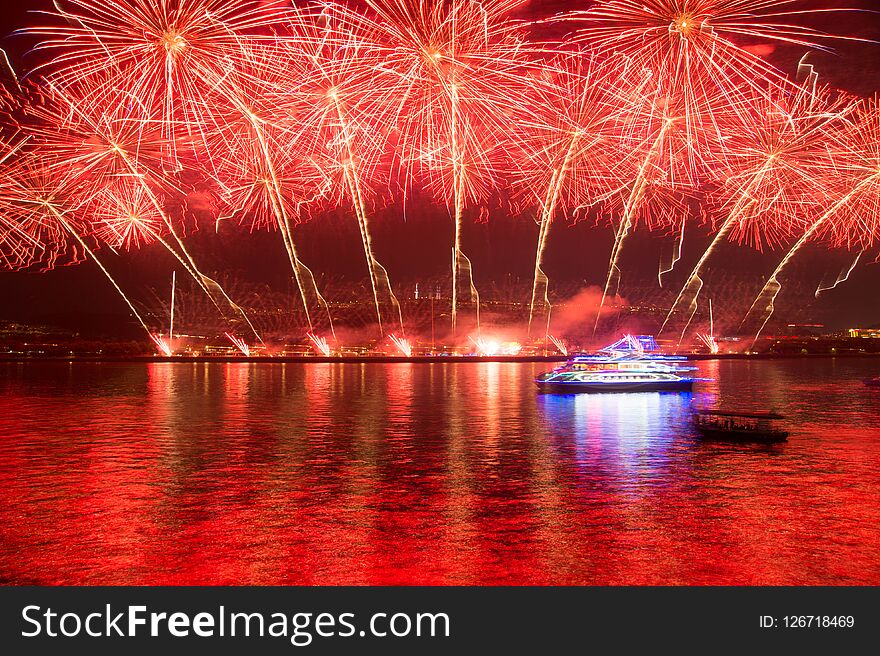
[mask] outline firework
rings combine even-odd
[[[178,148],[180,138],[200,141],[212,123],[211,104],[204,101],[211,80],[222,74],[229,63],[242,60],[244,47],[253,42],[270,42],[276,39],[261,32],[280,21],[284,15],[283,4],[276,2],[245,4],[231,0],[59,0],[51,12],[43,12],[44,24],[23,30],[42,39],[34,51],[44,60],[36,70],[61,86],[88,84],[92,92],[86,99],[89,111],[106,104],[108,96],[123,88],[137,102],[144,120],[155,121],[160,131],[165,162],[177,171],[185,166]]]
[[[40,26],[26,31],[42,39],[35,50],[42,61],[24,84],[17,81],[0,128],[0,256],[5,269],[95,261],[147,330],[170,346],[174,334],[152,333],[101,261],[135,249],[163,246],[202,290],[203,307],[232,310],[254,327],[221,286],[201,272],[187,248],[185,236],[205,218],[195,199],[210,194],[225,211],[210,217],[215,224],[230,215],[246,226],[280,232],[303,305],[310,338],[318,352],[330,352],[325,339],[316,336],[312,312],[320,305],[335,336],[330,310],[293,237],[298,223],[335,207],[348,208],[358,224],[378,330],[407,354],[402,310],[373,244],[374,208],[425,190],[446,205],[453,221],[451,322],[454,331],[463,291],[475,305],[477,352],[510,353],[517,348],[480,335],[480,299],[462,243],[462,225],[471,211],[488,221],[490,201],[536,211],[537,238],[528,325],[545,310],[547,339],[563,352],[566,347],[549,335],[551,306],[544,264],[550,231],[557,216],[612,218],[615,236],[596,324],[606,297],[618,292],[623,244],[636,228],[677,235],[672,258],[661,261],[659,282],[681,261],[683,237],[695,218],[711,225],[714,233],[666,317],[684,316],[683,338],[696,312],[706,260],[727,239],[761,249],[794,242],[751,309],[766,307],[765,324],[780,288],[779,275],[797,251],[808,241],[863,251],[879,234],[877,101],[859,103],[817,85],[813,74],[796,86],[741,43],[815,45],[825,34],[780,22],[788,0],[599,0],[588,10],[564,15],[561,20],[577,22],[576,48],[530,42],[513,15],[526,0],[374,0],[308,4],[219,0],[59,0]],[[231,328],[227,336],[242,352],[248,345]],[[859,261],[857,256],[831,288],[847,278]],[[585,42],[603,56],[580,49]]]
[[[329,357],[331,354],[331,350],[326,338],[317,335],[313,333],[307,333],[307,337],[317,351],[325,357]]]
[[[446,203],[455,224],[452,251],[452,327],[456,327],[460,278],[466,278],[479,325],[479,294],[473,282],[471,263],[462,251],[461,232],[466,205],[485,201],[496,186],[500,167],[498,161],[506,156],[507,143],[504,137],[511,124],[511,105],[528,102],[524,71],[530,64],[525,56],[526,44],[520,26],[509,19],[510,13],[524,4],[524,0],[488,0],[482,3],[471,0],[366,0],[369,13],[344,12],[343,21],[362,25],[384,54],[382,67],[391,73],[389,87],[384,91],[397,102],[393,109],[398,137],[398,155],[406,180],[405,188],[422,184]]]
[[[550,227],[558,209],[568,207],[582,208],[603,203],[626,184],[626,170],[621,170],[620,162],[625,161],[624,134],[619,128],[625,116],[631,113],[645,79],[641,71],[629,66],[629,60],[600,62],[586,52],[579,51],[561,56],[533,75],[533,96],[531,105],[516,108],[527,112],[515,122],[524,153],[519,166],[525,187],[539,204],[539,228],[528,325],[530,335],[536,303],[543,299],[549,325],[551,307],[548,295],[549,282],[542,265]]]
[[[169,334],[169,341],[173,340],[174,330],[175,305],[176,283],[176,271],[172,271],[171,291],[170,302],[170,311]]]
[[[140,188],[142,198],[148,199],[153,212],[160,217],[170,237],[167,241],[146,222],[138,224],[155,240],[163,245],[180,263],[219,308],[228,307],[241,316],[259,339],[258,335],[243,310],[231,300],[219,284],[200,271],[185,246],[181,236],[165,206],[166,195],[181,191],[159,172],[161,140],[150,124],[141,121],[124,91],[105,97],[105,105],[99,110],[83,100],[94,92],[90,87],[77,86],[63,89],[51,84],[47,93],[34,92],[35,100],[27,105],[24,127],[31,134],[33,146],[44,151],[48,172],[71,171],[70,183],[85,188],[102,188],[121,178]]]
[[[91,202],[88,211],[93,227],[95,237],[115,249],[127,250],[140,248],[149,244],[162,237],[166,225],[161,215],[147,196],[142,186],[127,179],[120,178],[107,186],[100,189]]]
[[[150,333],[150,337],[153,342],[160,353],[160,354],[170,358],[174,354],[168,339],[163,338],[160,334]]]
[[[19,270],[41,262],[46,268],[52,268],[59,257],[65,255],[69,249],[69,232],[63,223],[57,221],[52,211],[44,212],[51,207],[52,194],[47,194],[48,203],[40,203],[43,198],[41,191],[47,184],[40,166],[35,166],[32,156],[22,160],[21,155],[26,139],[13,144],[1,141],[2,153],[0,160],[0,201],[3,205],[3,210],[0,214],[0,254],[5,270]],[[73,260],[77,259],[74,251]]]
[[[568,356],[568,349],[562,340],[552,335],[548,334],[547,337],[559,351],[563,356]]]
[[[522,345],[518,342],[503,342],[494,338],[487,338],[480,336],[475,337],[469,336],[469,340],[476,348],[476,355],[491,357],[500,355],[509,356],[515,356],[521,351]]]
[[[730,234],[739,241],[746,241],[760,248],[765,244],[773,245],[796,230],[797,224],[823,196],[823,184],[827,180],[833,154],[826,149],[827,136],[852,108],[847,99],[824,88],[817,88],[812,76],[799,88],[781,89],[753,101],[754,113],[738,130],[731,130],[726,141],[728,156],[726,165],[717,169],[720,182],[716,195],[720,200],[719,213],[726,216],[685,282],[661,326],[661,332],[679,307],[688,307],[682,338],[697,309],[697,299],[704,283],[700,274],[705,263],[716,249]]]
[[[718,354],[719,350],[719,346],[714,336],[710,334],[704,333],[698,333],[697,337],[702,344],[706,346],[706,347],[712,355]]]
[[[412,357],[412,348],[409,342],[404,338],[400,338],[392,334],[390,338],[395,345],[404,357],[408,358]]]
[[[784,75],[742,43],[787,44],[813,48],[830,35],[786,22],[799,14],[815,14],[817,10],[792,11],[792,0],[599,0],[586,11],[575,11],[561,18],[575,22],[579,29],[577,37],[595,48],[631,56],[653,72],[666,95],[680,99],[684,115],[694,118],[713,115],[739,106],[752,95],[765,93],[769,86],[786,87],[790,84]],[[696,145],[691,152],[691,163],[696,169],[711,133],[702,128],[705,121],[699,120],[687,126],[689,140]],[[715,120],[715,130],[722,130],[725,120]]]
[[[358,225],[376,310],[379,332],[384,335],[382,305],[388,305],[402,332],[403,321],[399,303],[392,289],[387,271],[375,257],[368,215],[368,197],[376,181],[379,164],[388,149],[387,140],[395,121],[389,104],[395,79],[384,67],[383,55],[361,23],[350,20],[329,5],[319,12],[295,11],[291,13],[293,38],[287,42],[287,88],[296,88],[277,103],[288,112],[297,127],[287,134],[301,153],[311,161],[320,163],[336,204],[345,199],[351,203]]]
[[[779,276],[800,249],[812,239],[823,240],[838,246],[860,245],[864,247],[874,242],[880,234],[880,101],[876,98],[859,102],[853,117],[835,130],[830,130],[826,136],[828,146],[836,155],[829,160],[829,165],[836,174],[827,178],[830,187],[827,192],[830,198],[825,210],[817,209],[817,218],[811,221],[774,270],[746,314],[741,325],[745,324],[753,312],[760,308],[763,315],[754,338],[756,342],[775,309],[775,300],[781,290]]]
[[[480,336],[476,338],[469,336],[468,340],[473,343],[476,348],[477,355],[479,355],[491,357],[497,355],[501,349],[501,343],[495,340],[484,338]]]
[[[626,54],[642,64],[655,77],[655,90],[650,99],[650,112],[658,121],[623,208],[623,214],[615,236],[603,298],[615,288],[621,247],[634,225],[633,215],[644,197],[644,187],[653,168],[660,168],[672,184],[693,184],[705,179],[708,171],[725,159],[725,130],[731,121],[738,122],[751,105],[752,98],[766,93],[768,88],[789,86],[784,77],[764,61],[735,42],[743,37],[804,45],[813,44],[820,35],[814,31],[781,23],[778,10],[790,4],[788,0],[608,0],[597,3],[587,11],[571,13],[568,18],[581,26],[577,37],[596,48]]]
[[[245,357],[250,357],[251,353],[249,345],[242,339],[230,333],[226,332],[225,335],[229,340],[241,353]]]
[[[310,308],[317,305],[325,310],[331,333],[335,331],[328,304],[318,289],[313,272],[300,260],[293,234],[293,228],[301,205],[310,203],[327,192],[327,176],[308,158],[300,155],[292,145],[287,126],[271,111],[277,106],[267,89],[281,87],[285,91],[284,81],[271,76],[270,71],[282,68],[275,50],[268,49],[259,55],[255,53],[247,60],[248,68],[231,68],[212,84],[216,92],[206,100],[228,108],[225,114],[218,113],[218,121],[209,138],[209,151],[218,153],[213,170],[223,192],[222,197],[231,214],[251,222],[252,227],[268,226],[279,229],[302,301],[309,330],[314,328]]]
[[[714,355],[719,352],[719,346],[714,335],[714,318],[712,310],[712,303],[710,298],[709,303],[709,314],[710,320],[708,333],[698,333],[697,336],[700,342],[701,342],[706,346],[710,353]]]
[[[52,173],[44,161],[32,151],[27,150],[22,153],[16,152],[14,166],[9,157],[3,157],[0,163],[0,218],[0,257],[7,268],[21,268],[40,263],[46,268],[52,268],[61,256],[67,258],[67,263],[76,262],[84,255],[94,261],[147,333],[152,334],[140,313],[87,241],[88,226],[77,217],[76,211],[83,203],[71,195],[71,179]]]

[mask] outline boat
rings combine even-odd
[[[653,336],[641,336],[625,335],[622,339],[594,354],[576,355],[561,366],[540,375],[535,381],[541,391],[566,394],[580,392],[674,392],[691,391],[695,381],[701,380],[690,375],[696,368],[681,365],[687,358],[674,356],[664,356],[657,353],[658,349]]]
[[[864,379],[863,382],[866,386],[873,387],[880,387],[880,376],[875,376],[875,377]]]
[[[697,431],[705,438],[728,441],[769,442],[781,442],[787,440],[789,433],[776,423],[785,418],[781,415],[773,412],[731,412],[716,410],[696,410],[693,416],[693,424]]]

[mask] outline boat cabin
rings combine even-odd
[[[788,432],[780,428],[778,422],[784,419],[783,415],[771,412],[729,412],[717,410],[701,410],[694,413],[694,425],[704,436],[737,439],[754,439],[772,441],[781,441],[787,439]]]

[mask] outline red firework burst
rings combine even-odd
[[[597,48],[628,55],[638,60],[655,75],[658,99],[669,99],[676,107],[689,151],[689,162],[693,174],[699,173],[701,160],[714,164],[716,151],[723,147],[731,112],[738,114],[747,113],[754,99],[765,96],[768,88],[789,86],[787,79],[768,63],[751,52],[743,42],[778,42],[814,47],[824,35],[812,29],[789,24],[791,0],[601,0],[588,10],[571,14],[568,18],[577,22],[580,28],[577,37]]]
[[[162,216],[157,210],[141,185],[125,179],[121,179],[99,190],[90,204],[89,214],[95,238],[115,249],[128,250],[150,244],[162,236],[166,227]]]
[[[278,2],[243,3],[233,0],[64,0],[55,4],[55,11],[45,13],[48,24],[24,30],[43,39],[34,51],[46,59],[37,69],[58,85],[86,84],[92,92],[84,99],[94,106],[105,106],[107,92],[114,93],[121,88],[144,112],[142,119],[158,123],[172,166],[180,169],[181,163],[176,147],[178,138],[201,139],[211,123],[212,103],[204,101],[211,83],[243,58],[243,48],[255,41],[272,43],[276,38],[268,30],[282,19],[285,4]]]
[[[826,87],[817,87],[810,77],[799,87],[777,90],[765,97],[756,99],[746,124],[728,133],[726,144],[728,151],[727,166],[717,170],[719,184],[712,192],[722,230],[731,232],[731,237],[761,249],[765,245],[773,246],[806,230],[812,218],[832,199],[841,180],[836,164],[846,152],[842,146],[835,146],[835,136],[848,125],[847,118],[854,108],[851,99]]]
[[[83,184],[89,183],[100,188],[120,176],[138,179],[145,185],[164,185],[168,180],[160,171],[161,153],[163,142],[155,125],[141,119],[137,103],[121,90],[107,91],[100,106],[93,103],[91,86],[81,85],[63,87],[52,84],[45,88],[32,86],[22,114],[22,128],[31,138],[32,145],[43,153],[46,166],[53,170],[69,172]]]
[[[509,18],[511,12],[523,5],[523,0],[490,0],[485,2],[429,0],[422,2],[367,0],[368,13],[361,15],[348,12],[345,20],[362,23],[366,32],[383,54],[383,68],[391,72],[390,85],[384,92],[394,99],[399,154],[407,179],[426,185],[452,208],[465,202],[482,200],[496,187],[509,142],[505,136],[511,125],[514,105],[529,106],[525,71],[534,64],[525,55],[535,49],[527,44],[521,26]]]
[[[83,259],[73,234],[83,232],[83,226],[71,214],[65,190],[69,188],[65,181],[54,174],[50,174],[43,162],[16,147],[3,143],[4,154],[0,166],[0,248],[0,260],[5,268],[13,270],[38,265],[48,270],[60,263],[73,263]]]
[[[825,149],[833,155],[826,164],[823,180],[826,186],[825,212],[806,227],[807,232],[815,234],[815,238],[836,247],[857,248],[866,248],[880,239],[880,99],[876,97],[857,101],[853,112],[841,129],[831,132]]]
[[[515,107],[523,114],[515,117],[513,136],[524,152],[515,159],[515,183],[527,195],[530,204],[537,203],[548,213],[565,208],[584,208],[601,203],[622,190],[632,179],[631,167],[627,165],[634,139],[620,127],[632,124],[631,116],[638,111],[647,81],[644,71],[628,59],[603,61],[585,50],[560,55],[530,76],[532,104]]]

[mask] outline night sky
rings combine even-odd
[[[101,321],[110,326],[126,325],[125,308],[96,267],[89,263],[48,272],[0,273],[0,319],[54,323],[76,328]],[[377,210],[372,222],[376,255],[389,271],[392,281],[407,287],[424,280],[447,277],[453,226],[445,208],[415,197],[403,209],[398,203]],[[880,324],[880,268],[872,261],[878,254],[876,247],[867,252],[849,282],[815,300],[811,293],[825,276],[833,279],[854,255],[841,252],[825,253],[814,247],[789,272],[792,293],[779,297],[791,307],[806,306],[797,315],[798,320],[811,319],[836,327]],[[254,285],[267,284],[279,289],[289,288],[289,266],[278,234],[251,234],[229,222],[216,234],[204,227],[187,241],[202,270]],[[538,231],[532,216],[508,216],[501,206],[493,208],[488,222],[467,221],[462,248],[472,258],[478,288],[529,283],[534,263],[534,243]],[[355,220],[345,205],[331,215],[317,217],[296,230],[302,259],[317,273],[338,282],[367,280],[364,258]],[[568,227],[558,220],[550,237],[545,268],[559,290],[602,284],[612,238],[612,229],[584,221]],[[880,44],[837,41],[834,52],[813,51],[806,60],[815,66],[822,81],[866,97],[880,89]],[[635,303],[651,297],[660,258],[669,254],[672,240],[641,233],[624,249],[622,295]],[[746,307],[782,254],[778,252],[761,255],[743,247],[725,246],[706,274],[729,287],[742,286]],[[113,261],[114,270],[129,288],[165,290],[173,266],[169,255],[155,246]],[[800,20],[834,34],[880,40],[880,13],[853,13]],[[0,33],[6,34],[37,19],[27,17],[27,12],[50,4],[27,0],[4,5]],[[535,18],[566,10],[588,7],[589,3],[554,0],[532,0],[526,17]],[[707,229],[694,228],[686,242],[680,280],[709,240]],[[784,72],[793,74],[803,48],[777,47],[768,58]],[[3,46],[20,72],[26,67],[28,40],[15,36],[4,39]],[[870,8],[877,5],[869,0],[794,3],[799,8],[836,7]],[[143,291],[137,298],[148,300],[150,291]]]

